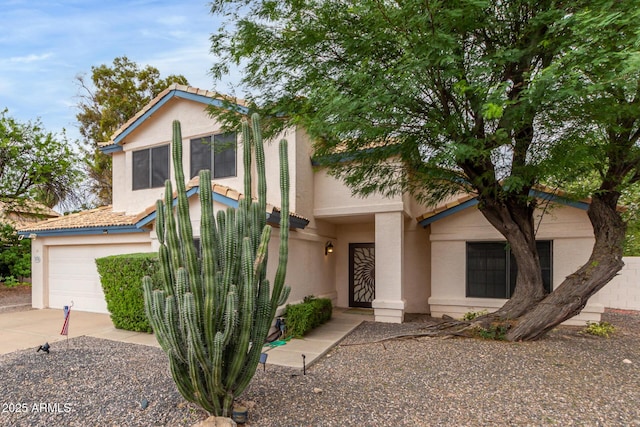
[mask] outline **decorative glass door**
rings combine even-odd
[[[371,308],[371,304],[375,297],[375,247],[374,243],[349,243],[349,305],[352,307],[364,307]]]

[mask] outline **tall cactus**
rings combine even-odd
[[[238,210],[230,208],[214,215],[209,171],[200,171],[201,239],[201,260],[197,259],[192,232],[182,164],[182,140],[179,122],[174,121],[172,151],[177,190],[177,207],[174,214],[171,181],[165,183],[165,200],[157,203],[156,230],[160,247],[159,254],[163,284],[162,290],[153,290],[150,277],[143,278],[145,309],[158,341],[168,356],[172,375],[179,391],[187,399],[215,415],[230,416],[234,399],[246,388],[254,374],[259,361],[261,350],[278,307],[286,302],[291,288],[284,286],[288,254],[289,208],[289,178],[286,139],[280,142],[280,182],[282,198],[279,260],[272,291],[266,278],[267,250],[272,228],[266,224],[266,185],[264,151],[258,115],[251,116],[251,131],[247,122],[243,122],[244,170],[244,198],[240,200]],[[252,147],[255,147],[258,176],[258,198],[253,200],[251,192],[251,169]]]

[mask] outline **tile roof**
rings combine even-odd
[[[244,195],[233,188],[219,184],[214,181],[211,181],[211,189],[213,193],[237,201],[244,199]],[[200,186],[199,176],[196,176],[186,183],[186,189],[187,191]],[[138,219],[139,220],[155,212],[156,208],[155,204],[145,209],[144,211],[137,215]],[[266,207],[268,213],[280,212],[280,208],[268,203]],[[290,216],[304,221],[309,222],[309,219],[293,212],[290,212]],[[177,197],[177,194],[174,190],[173,198]]]
[[[160,93],[145,106],[119,128],[115,132],[111,137],[110,141],[100,143],[99,146],[104,147],[116,145],[115,139],[124,132],[163,99],[173,91],[178,91],[190,94],[202,96],[213,99],[217,99],[223,101],[229,101],[241,106],[246,106],[246,102],[243,100],[224,95],[217,92],[201,89],[185,85],[172,84]]]
[[[553,201],[585,209],[591,202],[590,198],[575,199],[566,191],[542,185],[537,185],[531,190],[530,195],[545,200]],[[426,212],[416,218],[419,223],[430,218],[475,199],[477,196],[474,192],[469,194],[461,195],[453,200],[449,200]],[[627,209],[623,206],[619,206],[617,211],[624,211]]]
[[[57,230],[102,227],[133,226],[137,221],[137,216],[133,215],[126,215],[121,212],[113,212],[111,205],[98,208],[79,212],[50,219],[33,224],[26,225],[18,229],[22,232],[31,232]]]
[[[142,220],[155,213],[156,209],[155,203],[136,215],[127,215],[122,212],[113,212],[111,205],[46,220],[35,223],[24,225],[17,230],[23,232],[37,232],[59,230],[73,230],[106,227],[128,227],[135,226]],[[241,200],[244,196],[232,188],[218,184],[212,181],[211,188],[214,193],[231,199],[237,201]],[[199,179],[197,177],[187,182],[187,191],[199,186]],[[290,213],[291,217],[307,223],[310,221],[302,216],[294,213]],[[272,205],[267,205],[267,212],[271,214],[280,212],[279,209]]]
[[[21,201],[9,200],[0,201],[0,223],[7,223],[12,225],[13,227],[18,228],[41,221],[46,218],[58,217],[61,215],[47,206],[33,200],[27,199]]]

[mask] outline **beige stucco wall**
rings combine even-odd
[[[296,157],[296,132],[292,129],[287,129],[272,139],[264,142],[266,179],[267,183],[267,202],[279,207],[281,203],[280,176],[279,147],[280,140],[286,139],[288,143],[287,149],[289,166],[290,196],[290,211],[297,213],[296,197],[298,189],[297,182]],[[253,181],[254,189],[257,189],[257,175],[254,162]]]
[[[294,303],[302,301],[305,296],[326,297],[332,299],[335,305],[337,295],[333,280],[335,273],[335,258],[330,255],[325,256],[324,251],[325,240],[321,237],[303,230],[291,230],[289,234],[289,246],[286,281],[284,282],[292,288],[288,303]],[[274,227],[270,241],[267,276],[272,284],[278,266],[279,234],[279,228]]]
[[[640,311],[640,257],[624,257],[623,260],[625,264],[623,268],[615,278],[595,295],[591,298],[606,307],[625,310],[635,310]]]
[[[404,228],[405,232],[404,243],[404,297],[406,301],[406,307],[405,309],[407,313],[430,313],[428,299],[431,293],[431,250],[429,242],[429,234],[430,230],[422,228],[413,218],[406,218]]]
[[[317,218],[335,218],[343,216],[360,215],[366,215],[378,212],[382,212],[405,211],[405,205],[400,195],[392,198],[386,198],[378,194],[372,194],[365,198],[352,195],[351,191],[345,184],[333,177],[327,174],[325,170],[319,169],[315,171],[314,182],[314,216]]]
[[[114,179],[113,210],[117,212],[125,212],[129,214],[136,214],[154,204],[157,199],[163,197],[164,187],[132,191],[132,152],[141,149],[170,143],[172,139],[172,126],[173,120],[179,120],[181,124],[183,147],[183,167],[185,174],[185,180],[189,181],[190,162],[190,139],[207,136],[222,132],[221,125],[209,116],[202,103],[176,98],[172,98],[164,106],[154,113],[153,118],[145,121],[130,134],[126,136],[122,152],[114,153],[113,175]],[[243,172],[242,149],[239,143],[236,160],[237,176],[215,180],[220,184],[242,191],[243,185],[242,180]],[[174,181],[173,164],[171,159],[170,164],[170,176]]]
[[[468,311],[495,310],[507,300],[482,298],[466,298],[466,241],[505,241],[504,237],[495,230],[474,206],[435,222],[431,224],[431,296],[429,300],[432,315],[439,316],[445,314],[455,317],[460,317]],[[553,241],[553,287],[559,286],[566,276],[573,272],[588,259],[594,241],[591,226],[585,211],[556,204],[541,217],[536,237],[541,240],[549,239]],[[591,300],[580,315],[569,321],[570,324],[583,324],[588,320],[598,320],[603,307],[597,300]]]

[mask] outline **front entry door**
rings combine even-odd
[[[350,307],[362,307],[371,308],[371,304],[375,297],[375,247],[374,243],[349,243],[349,303]]]

